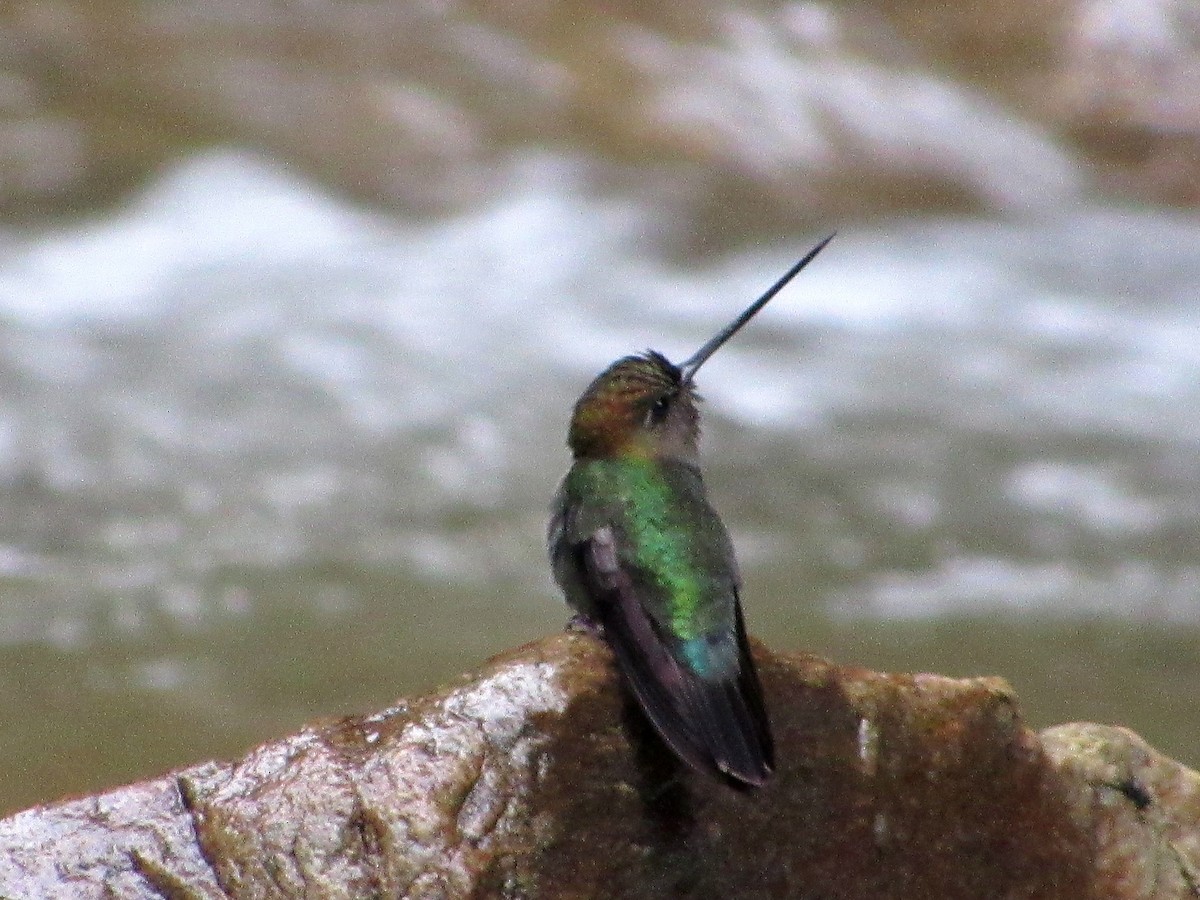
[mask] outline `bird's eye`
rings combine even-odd
[[[656,399],[648,411],[646,421],[647,425],[658,425],[665,421],[667,415],[670,409],[671,397],[668,395]]]

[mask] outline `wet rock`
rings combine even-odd
[[[581,3],[494,5],[447,17],[441,4],[211,2],[202,5],[70,0],[15,0],[0,18],[0,211],[109,198],[182,152],[221,141],[260,148],[367,202],[410,212],[446,212],[478,204],[504,188],[511,157],[522,152],[556,150],[581,160],[600,178],[641,196],[647,185],[689,213],[688,234],[719,216],[737,222],[725,239],[887,210],[1027,211],[1056,209],[1100,185],[1112,192],[1181,205],[1197,204],[1197,20],[1189,0],[984,3],[783,4],[757,9],[680,2],[609,7]]]
[[[927,61],[933,61],[1006,103],[1020,117],[1043,124],[1082,157],[1103,193],[1192,208],[1200,201],[1200,91],[1200,20],[1194,0],[1032,0],[1004,5],[972,2],[955,4],[917,0],[880,7],[886,17]]]
[[[1200,842],[1200,776],[1157,754],[1128,731],[1093,725],[1060,726],[1039,737],[1022,725],[1011,689],[999,679],[956,680],[930,675],[887,675],[833,665],[812,657],[756,650],[779,744],[779,770],[767,788],[746,794],[680,768],[629,706],[615,678],[607,650],[591,636],[556,636],[517,650],[455,686],[377,714],[323,724],[257,749],[236,763],[205,763],[141,784],[29,810],[0,822],[0,895],[8,897],[134,898],[419,897],[944,897],[1133,898],[1195,896]]]
[[[1200,204],[1200,91],[1200,16],[1193,0],[1153,0],[1144,3],[1127,0],[1084,0],[1075,5],[1065,31],[1067,38],[1052,96],[1075,144],[1087,148],[1110,187],[1141,199],[1181,206]]]
[[[1082,790],[1073,795],[1073,820],[1094,837],[1098,870],[1118,897],[1199,897],[1200,887],[1200,775],[1152,749],[1136,734],[1123,728],[1076,722],[1044,730],[1041,740],[1047,754],[1059,770],[1084,782]]]

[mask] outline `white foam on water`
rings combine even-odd
[[[224,150],[183,162],[111,217],[21,237],[6,236],[0,252],[0,357],[10,382],[0,403],[0,475],[12,488],[8,529],[0,535],[25,571],[58,584],[57,641],[76,641],[81,629],[62,626],[99,583],[122,593],[118,618],[128,632],[139,610],[175,617],[188,629],[230,612],[206,574],[228,564],[281,565],[329,554],[378,563],[382,553],[424,575],[482,583],[506,576],[547,591],[540,538],[505,533],[544,505],[568,461],[563,441],[570,404],[592,376],[615,357],[653,346],[680,360],[754,298],[821,235],[685,266],[667,261],[652,242],[656,212],[638,200],[597,194],[570,159],[534,155],[513,163],[507,188],[489,206],[438,221],[400,222],[354,208],[280,165]],[[871,230],[848,228],[706,368],[699,379],[707,419],[725,452],[749,460],[762,440],[787,444],[794,468],[761,475],[785,486],[771,545],[784,555],[812,513],[796,480],[807,460],[833,458],[885,529],[910,528],[931,535],[985,512],[968,486],[948,488],[929,459],[979,455],[996,434],[1014,449],[980,487],[1035,544],[1049,527],[1081,536],[1200,532],[1195,486],[1185,473],[1200,441],[1200,317],[1192,293],[1200,278],[1200,221],[1187,215],[1070,207],[1058,218],[901,222]],[[967,546],[912,580],[884,577],[879,611],[951,608],[990,572],[1002,587],[1017,581],[1003,565],[956,568],[956,560],[988,559],[985,548]],[[1181,563],[1139,559],[1133,561],[1155,568],[1171,609]],[[9,638],[28,638],[33,619],[13,613]]]
[[[652,83],[653,126],[678,131],[679,139],[699,142],[733,168],[750,170],[758,177],[790,183],[801,173],[831,171],[857,160],[865,172],[940,177],[971,188],[1000,208],[1016,211],[1047,210],[1080,198],[1085,180],[1078,165],[1042,131],[1020,120],[985,96],[929,72],[878,64],[844,45],[845,29],[828,7],[819,16],[786,7],[774,16],[734,10],[723,16],[719,41],[684,44],[645,29],[627,29],[624,44],[629,61]]]

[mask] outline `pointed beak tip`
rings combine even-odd
[[[679,366],[682,376],[681,380],[683,384],[689,384],[705,361],[756,314],[796,275],[807,266],[836,235],[835,230],[816,245],[760,297],[720,332],[711,339]]]

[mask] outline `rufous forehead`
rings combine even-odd
[[[611,449],[627,441],[642,420],[645,403],[677,388],[679,379],[673,366],[657,353],[644,356],[627,357],[615,362],[594,379],[575,406],[571,424],[570,442],[575,448]]]
[[[666,386],[651,384],[642,379],[622,377],[621,373],[610,373],[593,385],[577,404],[574,417],[574,425],[585,430],[621,425],[631,419],[635,409],[640,403],[664,390]]]
[[[661,364],[653,358],[639,357],[628,357],[618,361],[605,370],[591,383],[578,402],[576,412],[583,412],[592,407],[616,413],[623,408],[628,409],[649,398],[660,396],[678,386],[678,379],[663,369]],[[669,365],[664,359],[662,363]]]

